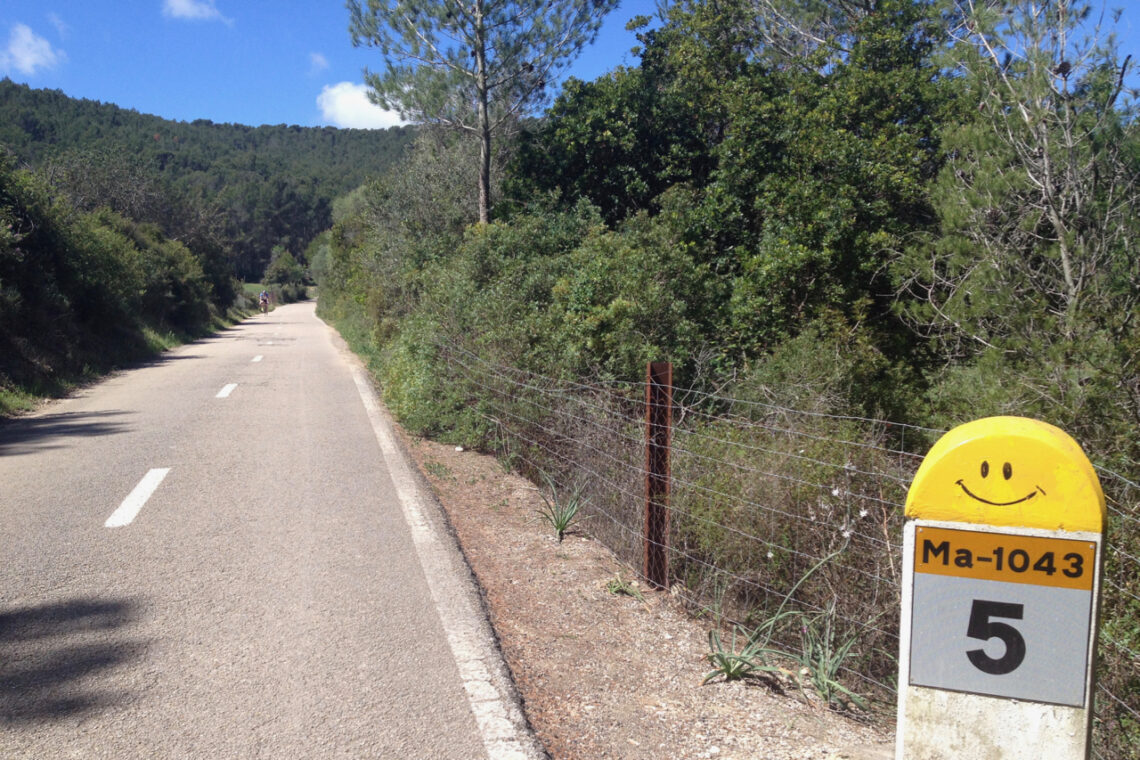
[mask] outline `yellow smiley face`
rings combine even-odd
[[[1039,495],[1047,496],[1046,491],[1037,483],[1021,478],[1015,481],[1012,462],[1006,461],[1001,465],[1001,481],[997,476],[995,467],[994,478],[990,481],[991,467],[989,459],[983,459],[979,468],[981,478],[971,479],[975,490],[971,490],[965,477],[958,479],[956,483],[968,497],[981,503],[999,507],[1013,506],[1030,500]],[[1023,495],[1019,495],[1031,486],[1033,488]],[[1004,499],[999,502],[992,499]]]
[[[934,445],[920,467],[907,495],[906,517],[930,520],[977,523],[1003,527],[1019,526],[1052,530],[1102,532],[1104,521],[1104,497],[1095,470],[1077,443],[1063,431],[1040,421],[1016,417],[994,417],[974,421],[950,430]]]

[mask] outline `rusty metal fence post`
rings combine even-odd
[[[646,398],[646,487],[644,575],[650,585],[662,589],[668,587],[669,575],[668,559],[669,539],[670,446],[672,419],[672,365],[668,362],[650,362],[647,369]]]

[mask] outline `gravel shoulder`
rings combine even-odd
[[[668,593],[639,589],[643,598],[611,593],[606,586],[615,579],[631,580],[633,572],[583,532],[569,533],[561,544],[537,515],[542,502],[536,487],[521,477],[505,472],[495,458],[404,435],[406,446],[440,499],[484,595],[493,626],[535,732],[554,760],[598,760],[602,758],[731,758],[735,760],[888,760],[894,756],[891,729],[862,724],[806,701],[794,692],[780,693],[758,681],[700,684],[707,671],[707,627],[685,613]]]

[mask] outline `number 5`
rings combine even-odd
[[[971,638],[987,641],[992,638],[998,638],[1005,644],[1005,652],[1001,658],[995,659],[987,655],[983,649],[970,650],[966,653],[971,663],[980,670],[990,675],[1005,675],[1017,669],[1024,660],[1026,653],[1025,640],[1019,631],[1007,623],[990,621],[990,617],[1022,620],[1024,605],[980,600],[973,600],[967,635]]]

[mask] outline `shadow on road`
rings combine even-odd
[[[112,671],[142,656],[147,644],[127,638],[138,617],[138,606],[134,601],[77,598],[60,602],[0,611],[0,724],[46,722],[101,710],[123,703],[128,695],[110,688],[103,682]]]
[[[68,439],[82,437],[104,436],[125,432],[130,428],[114,419],[128,414],[120,411],[83,413],[64,413],[0,421],[0,456],[22,455],[44,450],[63,447]]]

